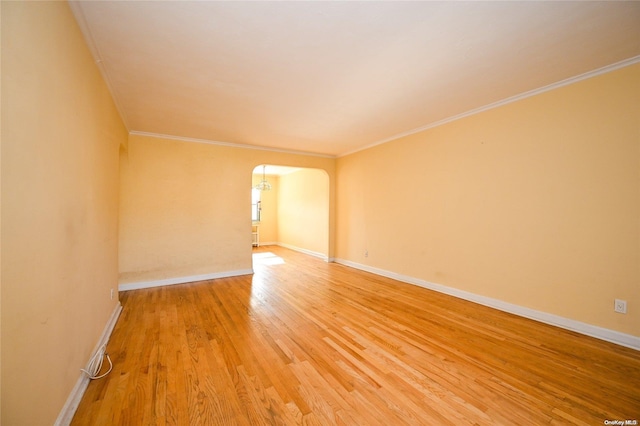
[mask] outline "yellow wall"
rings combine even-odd
[[[640,65],[634,65],[459,120],[338,159],[337,164],[337,230],[336,257],[397,273],[640,337]],[[613,312],[614,297],[628,300],[628,313],[624,315]]]
[[[2,347],[2,335],[1,331],[2,327],[2,300],[1,296],[2,292],[2,282],[1,273],[0,271],[0,402],[2,400],[2,373],[1,375],[2,367],[1,361]],[[1,150],[2,142],[2,102],[0,102],[0,188],[2,184]],[[0,47],[0,82],[2,81],[2,50]],[[2,239],[2,222],[0,219],[0,242]],[[2,417],[2,404],[0,403],[0,424]],[[0,24],[2,21],[2,8],[0,4]],[[2,249],[2,244],[0,244],[0,266],[2,261],[1,253]],[[2,193],[0,190],[0,210],[2,203]],[[2,99],[2,94],[1,83],[0,86],[0,99]],[[2,35],[0,30],[0,46],[2,42]]]
[[[335,159],[329,158],[191,142],[132,134],[129,139],[128,157],[121,178],[120,243],[120,280],[122,284],[135,283],[251,269],[251,218],[250,214],[252,170],[259,164],[275,164],[288,166],[322,168],[333,178],[335,171]],[[330,212],[330,226],[333,227],[334,215]],[[334,197],[335,189],[331,189],[330,197]]]
[[[279,182],[278,215],[278,242],[285,246],[289,246],[328,257],[329,226],[329,180],[327,175],[324,171],[315,169],[301,169],[301,170],[281,176]]]
[[[117,287],[118,154],[120,144],[126,144],[126,131],[117,113],[111,98],[66,2],[2,2],[2,152],[1,156],[2,188],[2,296],[2,425],[51,425],[59,414],[118,302],[110,299],[110,290]]]

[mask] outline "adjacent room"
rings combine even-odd
[[[315,169],[286,167],[274,165],[262,165],[254,168],[252,180],[252,230],[254,239],[252,241],[254,247],[276,245],[285,247],[327,260],[329,244],[329,180],[326,171]]]
[[[377,424],[636,424],[640,419],[640,2],[417,2],[1,1],[0,204],[0,421],[3,425],[292,424],[352,425]]]

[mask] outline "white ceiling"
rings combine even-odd
[[[277,176],[281,176],[285,175],[301,170],[301,168],[275,165],[264,165],[264,174],[273,176],[273,175]],[[263,173],[263,166],[261,165],[254,168],[253,174],[262,175]]]
[[[376,144],[484,106],[606,66],[640,56],[640,2],[387,2],[334,1],[294,2],[272,1],[244,2],[184,1],[82,1],[69,3],[112,92],[128,131],[338,156]]]

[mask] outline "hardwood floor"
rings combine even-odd
[[[417,287],[323,261],[279,247],[261,247],[255,250],[255,275],[125,292],[121,294],[123,310],[107,348],[115,366],[106,378],[91,382],[74,418],[73,425],[270,425],[274,424],[343,425],[421,425],[452,424],[505,425],[556,424],[603,425],[605,420],[640,420],[640,352],[597,340]]]

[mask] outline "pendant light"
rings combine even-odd
[[[265,173],[266,165],[263,165],[263,175],[262,179],[260,183],[254,186],[254,189],[256,189],[260,191],[267,191],[271,190],[272,186],[271,185],[266,179]]]

